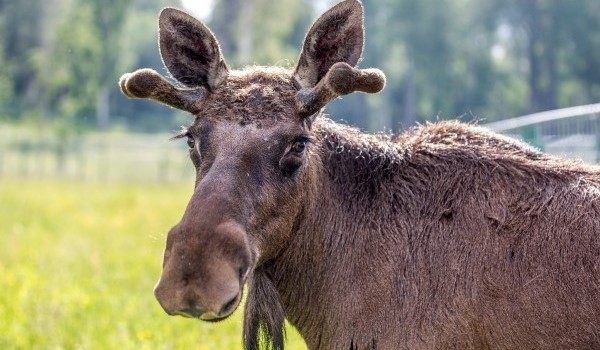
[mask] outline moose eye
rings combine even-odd
[[[303,153],[306,147],[306,140],[300,140],[293,143],[290,149],[290,151],[298,154]]]
[[[192,149],[195,148],[195,142],[194,138],[190,135],[188,133],[187,138],[187,144],[191,150]]]
[[[302,165],[305,151],[307,146],[308,140],[306,139],[298,139],[291,144],[289,150],[281,159],[279,163],[280,168],[285,176],[289,176],[294,174],[298,168]]]

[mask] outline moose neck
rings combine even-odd
[[[314,126],[316,138],[314,162],[309,170],[313,178],[305,199],[305,205],[288,248],[272,264],[272,277],[282,301],[288,320],[299,329],[311,349],[334,348],[333,339],[340,339],[340,332],[347,332],[345,339],[361,337],[353,331],[361,328],[361,320],[380,318],[372,313],[383,309],[375,303],[393,299],[395,275],[391,272],[398,267],[398,256],[387,256],[382,246],[399,245],[399,236],[382,228],[394,226],[385,223],[393,218],[391,206],[382,204],[391,200],[388,189],[393,177],[401,165],[403,151],[399,146],[389,142],[389,137],[363,134],[354,129],[337,124],[325,118],[318,118]],[[358,294],[348,292],[354,284],[372,286]],[[335,324],[342,319],[354,319],[352,324]],[[370,291],[377,291],[376,295],[369,295]]]

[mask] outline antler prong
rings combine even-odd
[[[323,78],[319,81],[315,87],[301,89],[297,94],[296,99],[300,115],[304,117],[310,116],[318,111],[328,103],[340,96],[349,94],[356,91],[368,93],[375,93],[379,92],[384,88],[386,80],[383,72],[378,69],[357,69],[344,62],[339,62],[334,64]]]
[[[162,75],[151,69],[141,69],[131,73],[124,74],[120,79],[119,84],[123,93],[130,98],[141,98],[152,99],[178,109],[184,110],[194,114],[200,112],[203,102],[207,92],[204,87],[200,87],[189,89],[182,89],[176,87],[165,79]]]

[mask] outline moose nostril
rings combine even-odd
[[[235,297],[223,305],[223,306],[219,312],[219,316],[226,315],[232,312],[236,305],[237,304],[238,296]]]

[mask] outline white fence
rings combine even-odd
[[[112,181],[128,181],[173,182],[186,181],[193,182],[194,172],[192,164],[189,159],[185,140],[169,141],[170,134],[136,134],[111,132],[107,133],[90,133],[62,138],[47,132],[5,125],[0,127],[0,177],[37,178],[58,178],[74,180],[107,182]]]
[[[577,158],[589,163],[600,162],[600,103],[547,111],[486,124],[484,126],[513,137],[522,139],[548,153],[573,158]]]
[[[44,130],[5,125],[0,125],[0,177],[35,178],[57,178],[73,180],[106,182],[110,181],[153,182],[193,182],[194,176],[193,167],[189,159],[185,140],[169,141],[170,134],[138,134],[111,132],[107,133],[91,133],[61,137]],[[590,163],[600,162],[600,104],[593,104],[544,112],[487,124],[483,126],[507,135],[522,139],[546,152],[573,158],[578,158]]]

